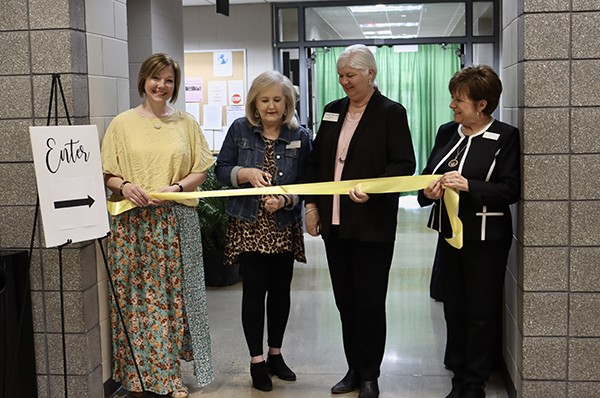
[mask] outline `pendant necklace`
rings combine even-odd
[[[150,119],[157,119],[159,120],[153,122],[153,127],[158,130],[162,128],[163,122],[162,123],[162,118],[156,115],[155,113],[148,111],[142,106],[141,108],[143,111],[143,117]],[[163,117],[167,116],[171,113],[170,112],[166,111]]]
[[[461,148],[458,148],[456,153],[453,159],[452,159],[447,163],[449,167],[453,168],[457,166],[458,166],[459,162],[458,157],[459,159],[460,154],[466,149],[467,145],[466,145]]]
[[[346,146],[342,151],[342,152],[338,158],[337,159],[339,163],[343,164],[345,163],[345,159],[347,156],[347,152],[348,146]],[[343,156],[345,157],[342,157]]]
[[[346,115],[346,119],[344,122],[352,123],[355,126],[350,130],[354,131],[349,131],[344,134],[344,137],[340,136],[340,143],[344,141],[347,137],[347,141],[341,151],[339,157],[338,155],[337,160],[340,164],[344,164],[347,157],[347,154],[349,147],[351,141],[357,126],[361,118],[362,118],[363,112],[353,112],[355,113],[348,112]],[[357,110],[367,105],[365,103],[362,107],[357,107]]]

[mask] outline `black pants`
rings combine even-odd
[[[445,359],[445,365],[454,372],[455,376],[465,383],[482,384],[488,380],[497,359],[497,344],[502,326],[498,312],[501,308],[506,265],[511,241],[465,241],[462,250],[453,249],[444,239],[440,247],[443,267],[444,311],[447,328],[447,341]]]
[[[384,357],[386,334],[386,309],[385,305],[391,264],[394,246],[393,242],[366,242],[355,240],[339,239],[338,227],[332,227],[331,234],[325,244],[329,268],[335,300],[341,319],[344,349],[349,368],[355,370],[362,380],[376,380],[380,374],[380,366]]]
[[[290,290],[293,273],[294,256],[291,252],[279,254],[267,254],[252,252],[240,254],[239,260],[243,281],[242,314],[242,324],[251,357],[263,355],[263,345],[265,310],[265,296],[266,298],[267,330],[268,347],[281,348],[284,334],[290,312]]]

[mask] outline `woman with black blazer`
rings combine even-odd
[[[442,270],[443,301],[447,330],[445,364],[454,374],[451,393],[445,398],[485,398],[484,385],[490,375],[496,358],[498,335],[501,331],[498,314],[501,305],[506,263],[512,240],[512,223],[509,205],[516,202],[520,195],[520,150],[518,129],[494,119],[491,114],[497,107],[502,89],[502,85],[496,73],[488,66],[465,67],[455,74],[448,85],[452,98],[450,107],[454,112],[454,121],[440,126],[436,141],[423,174],[443,174],[441,178],[419,192],[419,201],[422,206],[434,204],[429,223],[443,238],[450,238],[452,233],[442,198],[444,189],[456,189],[460,194],[459,217],[463,224],[463,248],[456,249],[442,239],[438,247]]]
[[[359,398],[374,398],[379,396],[378,379],[385,348],[386,328],[386,316],[385,303],[394,245],[399,194],[366,194],[357,187],[345,195],[306,196],[306,226],[308,234],[315,236],[321,235],[324,241],[335,300],[341,317],[344,350],[349,369],[345,377],[330,389],[335,395],[360,389]],[[326,106],[309,161],[308,181],[319,182],[394,176],[412,175],[415,168],[415,158],[405,110],[403,106],[383,96],[374,85],[377,69],[374,56],[365,45],[354,45],[347,48],[338,58],[337,67],[339,82],[347,96],[332,102]]]

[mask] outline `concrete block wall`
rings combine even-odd
[[[596,365],[600,360],[600,275],[597,269],[600,262],[600,182],[596,176],[600,169],[600,147],[593,121],[600,122],[600,95],[597,89],[600,85],[600,46],[597,39],[600,33],[600,2],[580,0],[508,0],[503,2],[503,23],[502,70],[505,87],[503,117],[518,126],[522,133],[523,189],[517,217],[519,225],[515,248],[506,282],[505,337],[505,358],[519,398],[558,397],[578,398],[600,396],[600,372]]]

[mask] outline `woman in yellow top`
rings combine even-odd
[[[212,370],[200,230],[196,211],[197,199],[163,201],[149,197],[149,192],[171,192],[194,191],[206,179],[206,170],[215,162],[196,120],[189,114],[174,109],[167,103],[176,101],[182,73],[177,62],[167,54],[153,54],[142,63],[138,78],[138,91],[143,100],[142,104],[115,117],[108,128],[102,144],[102,160],[106,186],[112,191],[111,200],[129,200],[137,207],[111,218],[111,234],[108,241],[109,265],[126,327],[125,332],[113,299],[110,304],[113,342],[113,377],[132,393],[147,391],[177,398],[188,397],[188,392],[181,378],[180,359],[194,360],[194,372],[201,387],[214,379]],[[126,330],[133,347],[136,364],[127,343]]]

